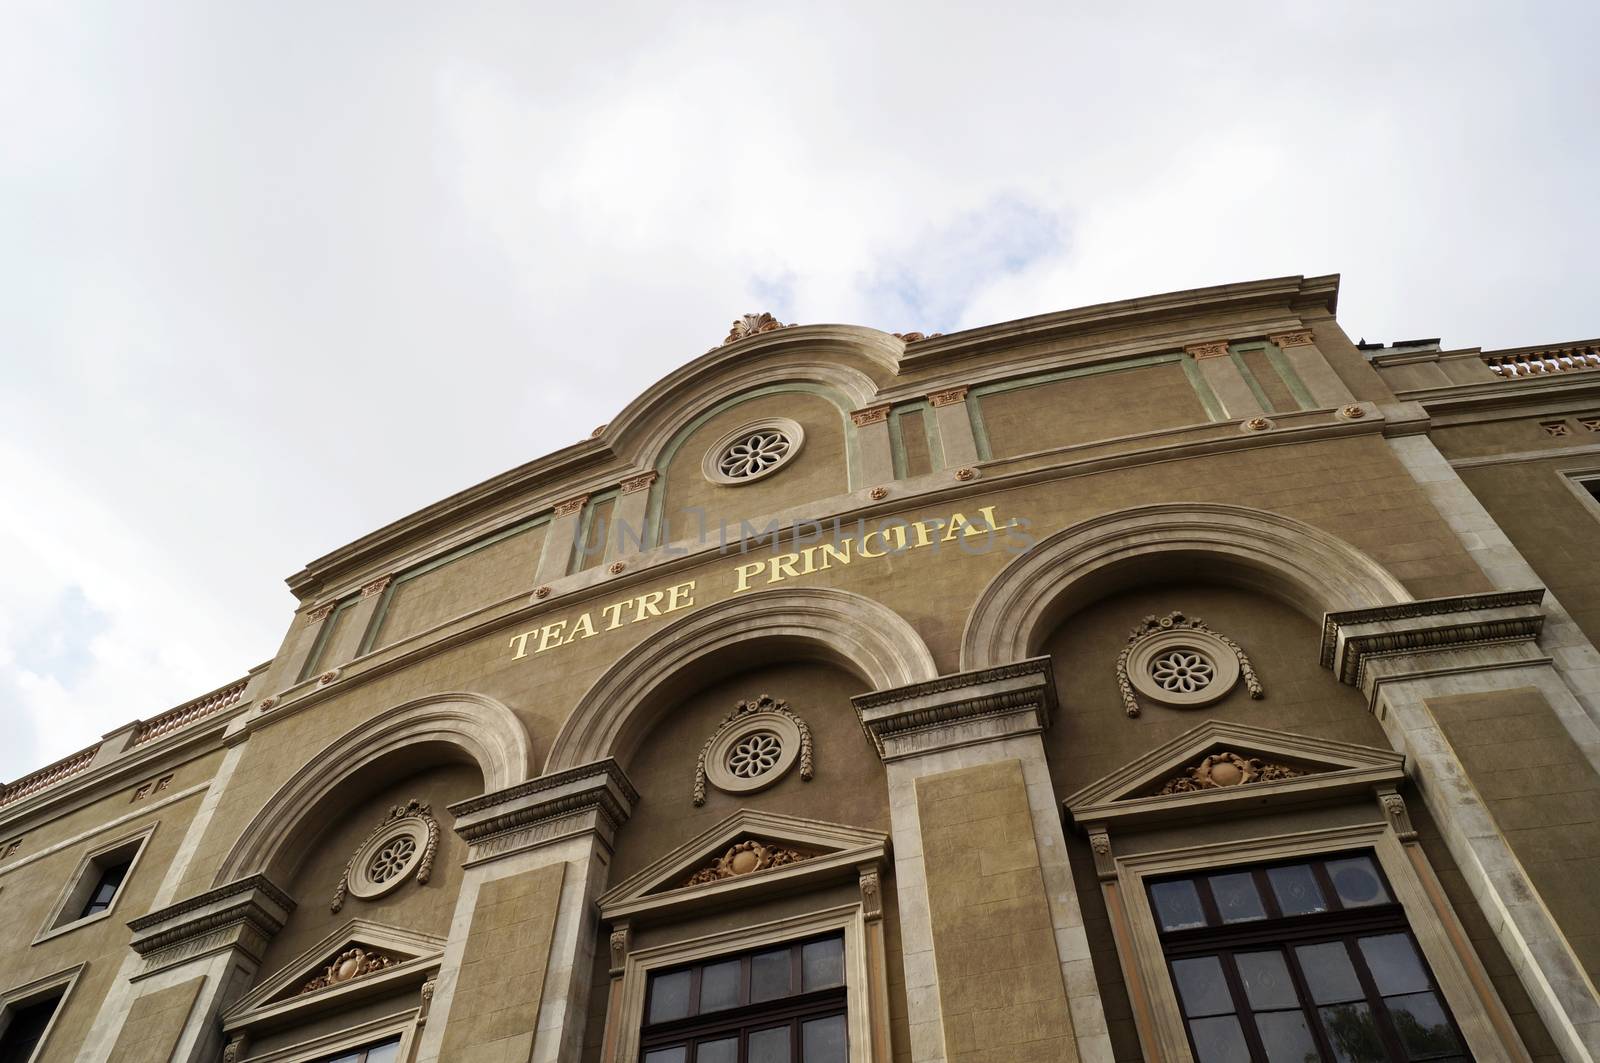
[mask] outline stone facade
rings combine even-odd
[[[1338,279],[1292,277],[1130,300],[944,335],[742,318],[723,343],[651,387],[590,438],[471,488],[313,562],[288,580],[301,603],[275,656],[243,677],[0,789],[0,1055],[8,1059],[292,1063],[340,1059],[614,1063],[803,1058],[814,1061],[1151,1060],[1439,1056],[1485,1060],[1600,1059],[1600,652],[1600,351],[1593,342],[1492,352],[1352,344],[1335,319]],[[1267,1000],[1248,972],[1289,963],[1290,995]],[[1346,995],[1323,999],[1330,961],[1353,970]]]

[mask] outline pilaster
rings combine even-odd
[[[940,440],[945,468],[962,468],[976,463],[980,459],[968,405],[968,387],[963,385],[929,393],[927,400],[933,412]]]
[[[1316,408],[1337,408],[1357,401],[1346,385],[1316,346],[1312,330],[1303,329],[1269,336],[1269,341],[1277,347],[1285,361],[1304,385]]]
[[[957,1058],[975,1050],[964,1008],[978,981],[1004,976],[998,956],[990,973],[969,968],[961,896],[1007,876],[1008,906],[1018,933],[1004,942],[985,942],[977,948],[1010,949],[1004,960],[1021,964],[1041,941],[1060,979],[1055,1006],[1043,1005],[1049,1029],[1035,1030],[1041,1042],[1058,1039],[1051,1058],[1110,1061],[1112,1052],[1041,737],[1054,707],[1054,684],[1048,657],[943,678],[853,698],[862,726],[886,765],[913,1059],[921,1063]],[[940,859],[945,847],[971,843],[973,860]],[[1031,828],[1031,838],[1004,829],[1018,816]],[[1004,836],[1006,851],[984,854]]]
[[[530,919],[549,915],[547,956],[518,956],[518,962],[543,963],[532,970],[542,982],[536,1014],[518,1037],[531,1045],[531,1055],[521,1055],[538,1063],[577,1058],[581,1051],[598,929],[595,902],[605,887],[609,857],[616,830],[626,821],[639,796],[614,760],[609,759],[543,777],[451,806],[456,831],[469,845],[465,874],[431,1003],[432,1021],[424,1029],[416,1056],[418,1063],[445,1059],[460,1046],[446,1046],[447,1031],[472,1008],[476,984],[462,979],[464,958],[494,945],[484,939],[490,928],[473,925],[504,892],[531,906]]]
[[[1228,340],[1218,340],[1184,347],[1185,351],[1194,361],[1197,369],[1223,407],[1225,418],[1229,420],[1240,420],[1259,416],[1267,412],[1230,355]]]
[[[537,568],[536,583],[543,585],[560,578],[568,573],[583,511],[589,497],[586,493],[558,503],[554,506]]]
[[[653,470],[621,480],[619,496],[613,511],[613,518],[603,563],[608,563],[616,558],[643,550],[647,539],[645,526],[651,494],[659,474]]]
[[[384,593],[392,580],[392,576],[384,576],[369,582],[361,588],[361,596],[349,610],[349,614],[323,653],[319,666],[340,667],[359,656],[380,604],[384,599]]]
[[[1600,1059],[1600,997],[1501,823],[1483,789],[1492,781],[1470,773],[1437,714],[1444,706],[1464,695],[1485,697],[1489,708],[1534,690],[1571,740],[1574,759],[1592,772],[1600,759],[1600,732],[1536,642],[1540,632],[1536,590],[1409,603],[1386,608],[1327,615],[1322,658],[1342,680],[1360,686],[1395,749],[1408,757],[1407,767],[1452,854],[1537,1010],[1566,1059]],[[1473,727],[1494,727],[1497,721],[1487,716]],[[1571,793],[1557,799],[1570,804]]]
[[[895,479],[891,438],[888,423],[891,404],[881,404],[854,411],[850,414],[854,426],[863,485],[877,486],[889,483]]]

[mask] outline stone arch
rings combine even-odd
[[[962,637],[962,670],[990,667],[1033,656],[1058,622],[1095,598],[1142,579],[1199,577],[1264,593],[1282,600],[1320,624],[1328,612],[1388,605],[1413,600],[1400,581],[1367,555],[1341,539],[1302,522],[1263,510],[1219,504],[1163,504],[1122,510],[1081,522],[1042,540],[1003,569],[984,590],[970,614]]]
[[[237,840],[214,878],[217,886],[250,874],[280,871],[288,843],[312,824],[328,822],[351,792],[375,774],[406,765],[456,761],[470,763],[482,773],[485,793],[499,791],[531,777],[533,751],[526,729],[508,707],[492,698],[472,693],[440,693],[421,698],[390,708],[352,729],[311,758],[266,802]]]
[[[911,625],[897,613],[872,599],[841,590],[819,588],[757,592],[719,602],[660,630],[629,651],[591,686],[568,718],[552,746],[544,768],[546,774],[613,756],[626,759],[667,701],[686,692],[694,680],[686,674],[694,665],[712,662],[757,663],[776,645],[791,648],[797,657],[825,660],[856,673],[878,690],[934,678],[937,672],[931,653]]]

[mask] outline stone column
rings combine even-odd
[[[880,404],[852,412],[851,417],[855,430],[862,482],[857,487],[869,487],[885,485],[895,480],[892,448],[888,423],[891,404]]]
[[[1349,389],[1315,345],[1312,331],[1305,329],[1268,336],[1269,341],[1278,347],[1287,363],[1305,386],[1316,408],[1335,408],[1356,402]]]
[[[133,920],[131,946],[140,959],[128,979],[130,989],[120,996],[126,1012],[112,1017],[119,1025],[114,1042],[109,1035],[91,1039],[82,1058],[100,1060],[115,1056],[170,1059],[173,1063],[212,1063],[222,1052],[220,1015],[254,981],[267,945],[296,907],[292,899],[262,875],[256,875],[208,891]]]
[[[582,512],[589,496],[585,494],[557,503],[553,509],[552,519],[549,523],[536,573],[536,584],[547,584],[568,574],[576,541]]]
[[[1561,853],[1576,831],[1591,830],[1600,818],[1600,775],[1592,766],[1600,747],[1600,732],[1537,645],[1544,618],[1535,591],[1432,600],[1328,615],[1322,657],[1340,679],[1360,687],[1396,750],[1407,755],[1407,769],[1525,989],[1566,1059],[1600,1059],[1600,996],[1567,936],[1581,928],[1561,925],[1555,913],[1572,906],[1566,894],[1592,852]]]
[[[980,459],[967,403],[968,387],[963,385],[929,393],[927,400],[934,413],[945,468],[958,468],[972,465]]]
[[[658,473],[654,470],[621,480],[619,497],[613,510],[612,527],[609,532],[604,563],[609,563],[615,558],[642,551],[650,538],[645,526],[652,489],[658,478]]]
[[[615,832],[627,818],[639,796],[615,762],[609,759],[543,777],[451,806],[457,833],[469,843],[465,874],[422,1037],[415,1057],[418,1063],[456,1059],[474,1051],[541,1063],[580,1057],[598,926],[595,900],[603,890]]]
[[[1219,340],[1184,347],[1185,352],[1193,358],[1198,370],[1222,406],[1226,420],[1247,419],[1267,413],[1230,355],[1228,340]]]
[[[1026,1051],[1035,1059],[1111,1061],[1111,1046],[1078,905],[1059,813],[1041,739],[1055,701],[1049,658],[1038,659],[952,676],[853,698],[858,715],[887,768],[912,1057],[918,1063],[939,1063],[983,1051]],[[992,993],[996,983],[1027,988],[998,1003]],[[995,934],[997,919],[1007,932]]]

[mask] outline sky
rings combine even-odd
[[[1600,4],[1574,3],[1142,3],[476,4],[0,0],[0,780],[13,778],[235,678],[275,654],[296,605],[282,580],[310,560],[457,490],[585,437],[653,381],[719,342],[736,315],[768,310],[784,321],[947,331],[1114,299],[1281,275],[1341,273],[1340,320],[1353,337],[1491,348],[1595,337],[1600,104],[1592,57]]]

